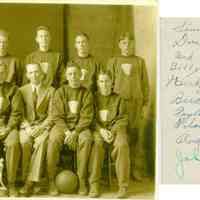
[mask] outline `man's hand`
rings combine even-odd
[[[35,138],[36,137],[40,136],[45,130],[42,126],[35,126],[35,127],[31,129],[30,134],[31,136]]]
[[[100,129],[100,133],[105,142],[109,143],[110,144],[113,140],[114,138],[111,132],[112,131],[110,131],[106,129],[102,129],[104,128]]]
[[[6,127],[1,129],[0,130],[0,139],[5,139],[3,138],[7,137],[8,133],[9,135],[10,129],[11,128]]]
[[[64,145],[65,144],[67,144],[70,150],[71,150],[75,151],[77,146],[77,142],[78,134],[74,131],[69,131],[69,130],[65,132],[66,137],[65,135]]]

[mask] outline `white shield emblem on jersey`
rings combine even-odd
[[[45,74],[47,73],[49,67],[49,63],[47,62],[41,62],[40,64],[42,69]]]
[[[3,108],[3,99],[5,98],[1,97],[0,98],[0,110],[4,109]]]
[[[107,121],[108,119],[108,112],[110,111],[106,110],[100,110],[99,113],[100,117],[102,121]]]
[[[78,109],[78,101],[72,100],[73,101],[69,101],[68,103],[70,111],[72,114],[76,114]]]
[[[80,80],[82,80],[82,81],[86,79],[86,76],[88,72],[89,71],[85,69],[81,69],[81,76]]]
[[[126,63],[122,64],[121,63],[121,67],[125,75],[129,76],[131,73],[132,68],[132,64]]]

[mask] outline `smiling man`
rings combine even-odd
[[[31,63],[39,63],[44,73],[46,74],[44,82],[44,85],[49,86],[59,87],[61,83],[61,79],[62,75],[64,72],[64,65],[63,56],[58,52],[51,50],[51,36],[49,28],[45,26],[39,26],[36,30],[36,35],[35,40],[38,46],[38,49],[27,56],[26,60],[26,64]],[[24,75],[24,84],[28,82],[25,72]]]
[[[57,166],[59,162],[60,152],[64,144],[66,144],[70,150],[77,152],[77,172],[79,180],[79,189],[78,193],[81,195],[87,195],[88,190],[87,187],[87,181],[88,161],[89,159],[92,141],[92,137],[90,129],[91,123],[92,123],[94,110],[93,109],[93,102],[92,93],[83,87],[82,87],[80,82],[81,72],[79,66],[73,62],[69,62],[66,68],[66,78],[68,82],[68,85],[65,84],[56,91],[54,101],[54,106],[52,112],[52,117],[55,124],[50,133],[47,155],[47,168],[49,179],[50,186],[49,189],[49,194],[53,196],[58,194],[55,184],[55,178],[57,170]]]
[[[31,195],[34,191],[34,186],[39,182],[44,168],[47,145],[48,133],[51,128],[52,124],[51,117],[51,113],[52,101],[54,93],[54,88],[44,85],[45,75],[41,68],[40,64],[35,63],[31,63],[26,65],[26,73],[27,77],[30,82],[19,89],[22,95],[23,103],[23,119],[20,128],[20,140],[22,152],[22,177],[25,183],[23,188],[21,188],[20,193],[25,196]]]

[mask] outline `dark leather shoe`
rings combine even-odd
[[[78,194],[82,196],[86,196],[88,193],[88,191],[85,181],[79,181],[79,187]]]
[[[59,192],[56,186],[54,181],[51,181],[49,185],[49,195],[52,196],[58,196],[59,194]]]
[[[20,189],[19,194],[20,192],[20,195],[27,197],[32,195],[33,191],[33,182],[26,182],[24,186]]]
[[[89,197],[94,198],[99,197],[100,196],[99,185],[98,183],[93,183],[95,184],[91,184],[89,195]]]
[[[127,187],[120,187],[118,193],[117,194],[117,198],[126,198],[127,196]]]
[[[10,187],[9,185],[9,191],[8,189],[9,194],[9,197],[18,197],[19,196],[18,191],[15,186],[16,185],[11,185]]]

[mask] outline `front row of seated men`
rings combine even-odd
[[[80,83],[81,72],[79,67],[74,63],[68,63],[65,74],[68,84],[65,84],[55,91],[54,87],[47,87],[43,84],[44,74],[39,64],[34,63],[26,65],[26,75],[30,82],[22,87],[18,89],[10,84],[5,82],[5,66],[0,64],[0,139],[5,146],[6,156],[6,166],[9,196],[18,196],[18,192],[15,183],[18,166],[22,171],[22,177],[25,185],[19,190],[21,195],[27,196],[32,194],[36,185],[41,179],[42,174],[44,173],[43,169],[46,168],[49,182],[49,194],[53,196],[59,195],[55,183],[55,179],[59,162],[60,155],[63,145],[67,145],[69,149],[77,152],[77,173],[79,180],[79,195],[86,195],[89,193],[89,197],[98,197],[100,194],[100,182],[106,142],[112,149],[111,156],[116,164],[116,172],[119,188],[117,195],[118,198],[126,197],[129,180],[130,163],[129,156],[129,148],[126,131],[128,122],[128,117],[123,100],[117,95],[112,92],[112,86],[111,75],[107,72],[100,72],[97,79],[98,91],[94,96],[89,90],[82,87]],[[21,166],[19,166],[20,155],[21,153]],[[89,182],[89,189],[86,183]]]

